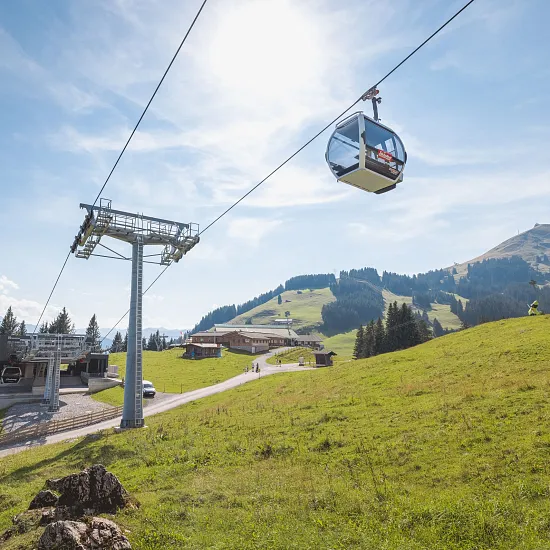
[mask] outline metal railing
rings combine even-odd
[[[113,407],[102,411],[94,412],[63,420],[54,420],[45,422],[41,422],[29,427],[22,428],[9,432],[0,434],[0,447],[47,437],[54,434],[95,424],[107,420],[116,418],[122,415],[122,407]]]

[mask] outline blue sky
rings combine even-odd
[[[380,197],[335,182],[324,161],[327,133],[205,234],[200,244],[162,277],[144,301],[145,326],[190,327],[213,306],[244,301],[295,275],[368,266],[409,273],[444,267],[474,257],[518,232],[548,221],[550,194],[548,159],[550,70],[548,66],[550,4],[545,0],[477,0],[463,15],[381,86],[381,118],[401,134],[409,155],[404,184]],[[205,225],[367,89],[465,2],[446,0],[395,0],[390,3],[361,0],[210,0],[103,196],[112,199],[115,208]],[[0,155],[1,167],[0,316],[9,304],[27,323],[36,321],[83,216],[79,202],[92,202],[198,7],[200,0],[49,0],[22,0],[0,3]],[[93,258],[87,261],[71,257],[46,314],[50,318],[65,305],[80,327],[96,312],[102,327],[111,326],[128,307],[130,263]],[[159,273],[158,266],[146,266],[146,284]],[[113,244],[118,251],[129,252],[124,244]]]

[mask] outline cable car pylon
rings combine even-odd
[[[199,226],[195,223],[183,223],[111,209],[111,200],[101,199],[99,206],[83,204],[79,206],[87,211],[84,222],[74,240],[70,250],[77,258],[88,259],[92,256],[97,256],[132,261],[131,284],[131,296],[129,313],[128,340],[124,392],[124,402],[121,428],[135,428],[144,426],[143,405],[142,334],[143,263],[151,263],[167,266],[178,261],[199,242]],[[103,237],[110,237],[132,244],[132,257],[128,258],[104,245],[100,242]],[[160,262],[144,260],[144,245],[159,245],[164,247],[161,253],[146,256],[160,256]],[[109,256],[94,253],[97,246],[101,246],[117,256]]]

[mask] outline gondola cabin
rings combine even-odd
[[[326,153],[326,160],[333,174],[338,180],[363,190],[379,194],[394,189],[403,179],[403,173],[407,158],[403,144],[397,134],[388,127],[367,116],[361,111],[352,115],[337,125],[329,141]]]

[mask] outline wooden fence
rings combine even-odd
[[[107,420],[115,418],[122,415],[123,406],[105,409],[101,411],[84,414],[80,416],[62,420],[55,420],[44,422],[40,422],[32,426],[18,429],[10,432],[0,434],[0,447],[17,443],[34,440],[65,431],[80,428]]]

